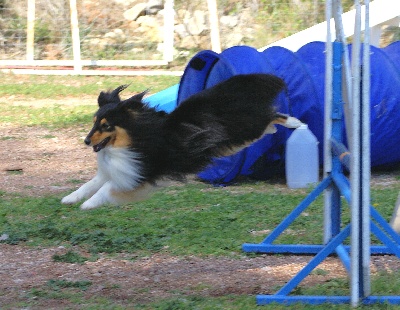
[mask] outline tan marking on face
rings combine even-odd
[[[95,145],[98,144],[106,138],[113,135],[113,132],[105,132],[101,133],[100,131],[96,131],[91,137],[91,145]]]
[[[132,145],[132,141],[126,130],[120,127],[116,126],[115,127],[114,136],[111,142],[112,143],[114,147],[128,147]]]
[[[91,145],[95,145],[100,143],[102,141],[108,137],[112,136],[115,134],[112,132],[101,132],[100,130],[96,130],[90,138],[91,142]],[[106,123],[107,123],[107,121],[104,117],[100,122],[100,126]],[[94,120],[95,123],[97,121],[97,117],[95,115]]]

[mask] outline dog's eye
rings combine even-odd
[[[102,125],[101,123],[101,129],[104,131],[108,131],[112,130],[112,126],[111,125],[107,123],[103,123]]]

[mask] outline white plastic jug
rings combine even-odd
[[[308,124],[303,124],[292,132],[286,143],[286,156],[285,160],[286,180],[289,188],[305,188],[314,183],[317,183],[319,179],[319,167],[318,140],[308,127]]]

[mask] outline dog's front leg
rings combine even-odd
[[[101,173],[97,173],[95,177],[83,185],[77,190],[62,199],[61,202],[64,204],[73,204],[78,202],[85,198],[88,198],[92,196],[107,182],[107,178],[102,174]]]
[[[105,182],[102,187],[93,194],[93,196],[82,204],[81,207],[83,210],[96,208],[109,203],[112,203],[110,195],[111,194],[112,186],[112,182],[110,181]]]
[[[134,202],[142,200],[148,197],[149,194],[154,190],[155,186],[149,183],[145,183],[132,190],[128,191],[124,191],[116,190],[114,185],[112,181],[108,181],[88,200],[81,205],[81,209],[85,210],[90,209],[96,208],[103,205],[108,204],[118,205],[119,204]]]

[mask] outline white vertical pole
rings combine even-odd
[[[26,58],[29,62],[34,60],[34,37],[35,17],[35,0],[28,0],[27,24],[27,32],[26,53]]]
[[[174,34],[174,0],[165,0],[164,9],[164,40],[163,55],[163,59],[168,62],[172,61],[173,60],[173,56]]]
[[[360,263],[361,255],[361,244],[360,240],[361,236],[360,231],[361,227],[360,196],[362,189],[360,185],[360,156],[361,154],[360,145],[360,63],[361,9],[359,0],[355,0],[355,27],[352,48],[352,99],[350,111],[352,122],[351,130],[352,134],[350,147],[351,157],[351,174],[350,181],[352,194],[351,199],[351,287],[351,303],[355,308],[359,304],[362,291],[363,280],[360,273],[361,267]]]
[[[327,22],[326,56],[325,59],[325,82],[324,115],[324,147],[324,179],[332,170],[332,162],[331,143],[330,143],[332,131],[332,121],[331,117],[332,111],[332,94],[333,72],[332,68],[333,56],[333,51],[331,29],[331,23]],[[332,206],[331,200],[332,196],[332,188],[328,187],[324,194],[324,230],[323,243],[327,244],[331,238],[332,234],[332,218],[331,214]],[[325,14],[326,20],[330,21],[332,17],[332,0],[326,0]]]
[[[370,281],[370,202],[370,123],[370,40],[369,17],[369,0],[364,0],[365,10],[365,23],[363,56],[362,87],[362,139],[362,164],[361,185],[363,190],[362,203],[362,208],[363,212],[362,217],[362,245],[363,258],[362,262],[364,285],[364,296],[368,296],[371,292]]]
[[[211,47],[214,52],[219,53],[221,52],[220,33],[219,27],[219,23],[216,0],[207,0],[208,7],[209,13],[210,24],[211,32],[210,31],[211,39]]]
[[[77,5],[76,0],[70,0],[70,11],[71,29],[72,43],[73,51],[74,67],[74,71],[79,74],[82,70],[81,56],[80,41],[79,27],[77,9]]]

